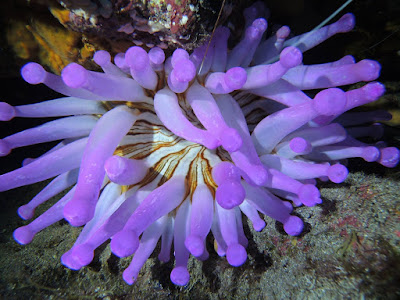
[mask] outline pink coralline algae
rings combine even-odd
[[[5,157],[13,148],[59,140],[59,144],[38,158],[24,160],[22,167],[0,176],[0,192],[56,177],[27,204],[19,208],[18,213],[24,219],[32,219],[36,207],[61,192],[70,189],[57,203],[30,223],[15,230],[14,237],[19,244],[29,244],[39,231],[64,218],[73,226],[85,226],[72,248],[61,257],[62,264],[77,271],[91,262],[96,248],[111,238],[111,252],[120,257],[133,256],[131,264],[122,274],[128,285],[136,282],[140,270],[161,239],[160,261],[167,262],[170,258],[172,244],[176,263],[169,277],[175,285],[187,285],[190,277],[187,266],[190,254],[202,261],[209,257],[205,241],[211,230],[218,255],[224,256],[233,267],[245,264],[247,240],[242,227],[242,212],[251,221],[256,231],[261,231],[266,225],[259,212],[281,222],[288,235],[297,236],[303,231],[303,220],[291,214],[294,206],[314,206],[322,202],[316,184],[316,179],[341,183],[347,178],[348,170],[341,162],[347,158],[358,157],[393,168],[399,161],[399,150],[379,142],[373,145],[362,142],[357,138],[379,138],[383,129],[376,121],[391,119],[387,112],[347,112],[353,108],[377,100],[384,92],[383,84],[372,82],[379,77],[380,65],[372,60],[355,61],[353,57],[346,56],[337,61],[315,65],[302,65],[302,54],[335,34],[352,30],[354,26],[354,15],[346,14],[334,23],[306,34],[290,38],[290,29],[284,25],[272,36],[265,38],[267,9],[258,3],[244,11],[247,28],[240,42],[232,49],[228,49],[229,28],[218,27],[211,41],[189,53],[182,49],[175,50],[167,59],[163,50],[155,47],[148,51],[136,46],[115,56],[112,63],[109,52],[97,51],[93,59],[105,72],[90,71],[75,63],[68,65],[59,76],[46,72],[39,64],[29,63],[21,69],[22,77],[30,84],[43,83],[66,97],[29,105],[15,106],[0,102],[0,120],[9,121],[15,117],[35,118],[62,117],[36,127],[0,139],[0,154]],[[359,82],[370,82],[346,92],[336,87]],[[318,90],[312,99],[303,90]]]

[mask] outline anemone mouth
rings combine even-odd
[[[122,275],[128,285],[135,282],[143,265],[161,239],[160,260],[168,262],[173,244],[176,263],[170,277],[175,285],[186,285],[190,279],[187,265],[190,253],[201,260],[209,257],[205,241],[210,231],[214,237],[218,255],[224,256],[233,267],[246,263],[248,242],[243,230],[242,213],[248,217],[258,232],[266,226],[259,213],[266,215],[282,223],[287,234],[297,237],[303,229],[303,221],[292,213],[294,205],[314,206],[321,203],[320,193],[316,185],[316,178],[339,183],[345,180],[349,171],[337,161],[352,157],[360,157],[392,168],[399,162],[399,150],[392,147],[369,146],[353,138],[344,128],[375,122],[375,117],[364,113],[356,122],[344,112],[354,107],[376,100],[385,90],[380,83],[369,83],[360,88],[345,92],[337,87],[362,81],[375,80],[380,70],[379,64],[371,61],[356,63],[352,57],[345,57],[337,61],[319,65],[302,65],[302,53],[336,33],[349,31],[354,25],[354,17],[349,13],[336,22],[305,35],[287,40],[290,31],[284,26],[274,35],[264,40],[267,22],[249,9],[245,13],[247,26],[241,41],[232,49],[228,50],[229,29],[225,27],[216,28],[215,38],[190,54],[182,49],[175,50],[170,58],[166,58],[163,49],[153,48],[148,52],[136,45],[113,59],[107,51],[98,51],[94,58],[104,73],[89,71],[77,64],[71,64],[63,70],[61,77],[48,73],[38,64],[28,64],[21,71],[25,80],[32,84],[43,83],[69,97],[23,106],[0,105],[0,120],[7,121],[15,117],[65,117],[39,127],[26,130],[0,140],[0,155],[7,155],[12,149],[36,143],[61,140],[59,144],[39,158],[28,160],[22,168],[0,176],[0,191],[55,177],[52,182],[27,205],[20,208],[21,218],[32,218],[36,207],[66,189],[73,188],[51,208],[29,224],[16,230],[13,235],[20,244],[27,244],[42,229],[64,218],[73,226],[85,225],[74,246],[62,258],[63,264],[72,269],[79,269],[92,261],[94,249],[111,238],[111,251],[119,257],[133,256],[131,264]],[[353,131],[362,136],[372,135],[374,131],[367,127]],[[320,90],[313,100],[302,90]]]

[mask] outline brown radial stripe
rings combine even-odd
[[[140,183],[141,186],[144,186],[155,180],[161,173],[162,177],[158,184],[160,186],[172,177],[182,157],[186,155],[191,149],[198,145],[192,145],[185,148],[177,152],[169,153],[168,155],[164,156],[151,168],[149,170],[144,179]],[[163,172],[162,172],[165,167],[168,168]]]
[[[213,196],[214,199],[215,197],[215,191],[217,187],[217,185],[214,181],[212,177],[212,172],[211,174],[212,168],[210,162],[205,158],[204,153],[206,149],[206,148],[203,147],[201,151],[199,153],[200,158],[201,158],[200,162],[201,164],[201,168],[205,183],[208,187]]]
[[[179,142],[183,140],[179,138],[177,138],[170,142],[155,142],[153,141],[130,144],[120,146],[115,150],[114,155],[127,156],[134,159],[141,159],[145,158],[154,152],[164,147],[170,147],[175,146]]]
[[[192,201],[192,197],[195,190],[197,186],[198,182],[197,173],[198,175],[199,159],[199,152],[193,160],[192,160],[189,166],[189,170],[186,177],[188,185],[188,192],[190,196],[190,201]]]

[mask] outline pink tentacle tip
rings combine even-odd
[[[139,239],[137,235],[134,231],[130,230],[123,230],[119,232],[112,238],[110,246],[111,246],[111,251],[116,255],[120,257],[126,257],[131,255],[134,254],[139,246]]]
[[[129,66],[126,63],[125,58],[125,54],[123,53],[119,53],[115,55],[114,60],[115,65],[117,66],[121,69],[127,68]]]
[[[104,168],[109,179],[112,181],[121,185],[129,185],[134,184],[142,180],[148,170],[142,161],[127,158],[116,155],[109,157],[105,162]]]
[[[282,50],[281,54],[280,55],[280,61],[282,65],[286,68],[292,68],[297,66],[301,64],[303,58],[302,53],[298,48],[291,46],[289,46]]]
[[[296,137],[292,139],[289,144],[291,150],[296,153],[308,153],[312,150],[312,146],[311,145],[308,141],[303,138],[299,137]]]
[[[189,82],[195,77],[196,73],[196,69],[193,63],[188,59],[182,59],[176,63],[170,76],[174,76],[176,81],[183,82]]]
[[[260,37],[260,36],[262,33],[259,29],[253,26],[249,26],[246,30],[246,31],[245,35],[248,42],[250,42],[258,40]]]
[[[340,164],[336,164],[329,167],[327,173],[329,180],[335,183],[342,183],[347,177],[348,173],[348,169],[344,166]]]
[[[295,216],[289,216],[287,220],[284,223],[284,229],[287,234],[292,236],[296,236],[300,234],[302,231],[304,226],[303,222],[299,217]]]
[[[379,77],[381,68],[380,64],[377,61],[366,59],[357,63],[355,66],[357,70],[362,77],[361,78],[362,81],[371,81],[376,79]]]
[[[47,75],[47,73],[41,65],[37,63],[31,62],[23,66],[21,70],[21,74],[24,80],[29,83],[32,84],[37,84],[42,83],[44,82]]]
[[[87,203],[84,201],[79,200],[81,199],[76,200],[76,198],[72,198],[65,206],[63,212],[64,218],[69,222],[71,226],[77,227],[82,226],[89,222],[93,217],[94,212],[93,209],[92,205],[89,204],[91,203]]]
[[[298,193],[299,199],[303,204],[310,207],[323,202],[320,198],[320,193],[318,189],[314,185],[308,184],[303,184]]]
[[[148,65],[149,64],[149,60],[147,52],[142,48],[137,46],[135,46],[128,49],[125,54],[125,60],[128,66],[138,71],[144,70]]]
[[[221,162],[213,168],[212,172],[212,176],[214,180],[218,185],[216,193],[216,200],[220,206],[226,209],[231,209],[241,204],[244,200],[246,194],[244,188],[241,183],[240,170],[236,166],[231,163],[227,162]]]
[[[80,263],[80,262],[76,260],[76,259],[72,254],[74,248],[72,248],[61,256],[61,263],[65,266],[73,270],[79,270],[83,267]]]
[[[245,70],[243,68],[239,67],[233,67],[227,71],[224,77],[225,82],[227,86],[233,90],[237,90],[243,87],[243,86],[246,82],[247,78],[247,74]]]
[[[259,232],[263,229],[264,229],[266,225],[265,221],[264,221],[260,219],[258,220],[253,221],[253,227],[255,231]]]
[[[16,113],[14,107],[5,102],[0,102],[0,121],[9,121],[15,117]]]
[[[138,279],[134,276],[133,276],[132,272],[128,269],[126,269],[123,273],[122,278],[123,276],[123,279],[126,283],[130,285],[134,284],[137,280]]]
[[[277,39],[285,39],[289,36],[290,32],[290,28],[287,26],[283,26],[277,30],[276,35]]]
[[[373,82],[369,83],[362,88],[365,92],[365,96],[366,96],[368,100],[372,101],[376,100],[380,97],[385,93],[385,87],[382,83],[378,82]]]
[[[399,161],[400,157],[400,150],[394,147],[387,147],[385,148],[380,149],[380,157],[378,161],[380,164],[386,167],[392,168],[396,167]]]
[[[79,244],[72,249],[72,251],[71,255],[82,267],[87,265],[91,263],[94,257],[94,252],[93,248],[86,244]]]
[[[111,56],[108,51],[102,50],[100,50],[95,52],[93,59],[99,66],[101,66],[105,65],[111,61]]]
[[[6,156],[11,152],[12,148],[7,141],[3,140],[0,139],[0,157],[5,156]]]
[[[65,67],[61,72],[61,76],[63,80],[66,85],[72,88],[78,88],[83,87],[86,83],[87,85],[88,75],[88,71],[82,66],[76,63],[71,63]]]
[[[180,286],[184,286],[188,283],[190,279],[190,275],[186,267],[180,266],[178,266],[173,269],[170,275],[170,278],[173,283]]]
[[[18,214],[22,219],[26,220],[31,219],[34,215],[34,211],[36,211],[27,205],[22,205],[22,206],[18,208]]]
[[[196,74],[196,69],[193,63],[189,60],[184,60],[181,65],[179,65],[173,69],[173,73],[177,80],[181,82],[189,82],[194,79],[194,78]]]
[[[239,181],[226,180],[219,184],[216,192],[216,200],[220,206],[226,209],[231,209],[239,205],[244,201],[245,195],[245,191],[243,187]]]
[[[264,32],[267,29],[268,25],[267,21],[263,18],[259,18],[255,20],[254,20],[252,24],[253,27],[257,28],[260,32]]]
[[[148,54],[150,62],[154,64],[158,65],[162,64],[165,60],[165,55],[164,51],[160,48],[159,47],[155,47],[151,49],[150,50]]]
[[[22,245],[29,244],[33,239],[35,235],[35,232],[31,231],[28,226],[23,226],[16,229],[13,234],[14,239],[20,244]]]
[[[355,24],[355,18],[354,14],[350,13],[347,13],[340,18],[337,23],[339,23],[341,27],[341,30],[338,32],[346,32],[350,31],[354,28]]]
[[[246,262],[247,258],[247,253],[245,249],[242,245],[237,243],[238,244],[232,244],[228,246],[226,253],[226,257],[229,264],[236,267],[243,265]]]

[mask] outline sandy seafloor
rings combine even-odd
[[[213,251],[213,241],[209,237],[207,246],[211,257],[203,263],[191,258],[189,262],[190,282],[186,287],[176,287],[169,281],[169,274],[173,267],[173,262],[162,264],[157,259],[158,247],[141,271],[137,282],[130,287],[122,279],[122,271],[128,266],[130,259],[120,259],[111,254],[107,243],[98,249],[94,261],[88,266],[77,272],[67,269],[60,262],[60,256],[71,247],[79,233],[80,229],[71,227],[67,222],[61,221],[37,234],[32,243],[22,247],[13,240],[12,231],[25,223],[16,213],[17,208],[30,200],[46,183],[41,183],[0,193],[0,299],[400,299],[400,168],[388,169],[376,164],[354,159],[348,165],[350,174],[343,184],[319,183],[323,204],[311,208],[305,207],[296,208],[294,213],[303,219],[306,225],[301,237],[288,237],[278,223],[265,216],[267,227],[261,232],[255,232],[244,217],[245,233],[249,240],[248,260],[242,267],[233,268]],[[30,87],[15,76],[1,79],[9,87],[1,93],[2,98],[13,103],[23,103],[28,98],[33,101],[52,98],[44,87]],[[382,79],[388,90],[380,105],[395,110],[400,106],[400,87],[397,60],[392,66],[386,62],[387,51],[372,52],[372,56],[388,68]],[[23,157],[39,155],[42,147],[32,147],[16,151],[9,157],[0,159],[1,173],[18,167]],[[400,145],[398,128],[387,128],[385,139],[389,145]],[[7,124],[0,124],[1,137],[27,126],[17,120],[11,129]],[[400,49],[400,40],[393,41],[390,37],[385,41],[396,44],[388,49]],[[42,206],[36,213],[44,212],[56,199]],[[383,35],[376,43],[385,39]],[[366,14],[355,17],[365,18]]]

